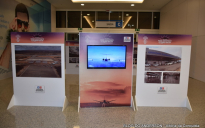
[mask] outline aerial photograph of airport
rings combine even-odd
[[[161,77],[162,73],[160,72],[145,72],[145,77],[144,82],[147,83],[161,83]]]
[[[172,84],[179,84],[180,82],[180,72],[163,72],[163,83]]]
[[[57,78],[61,78],[61,46],[41,46],[21,45],[15,45],[15,52],[16,72],[16,77],[40,77]]]
[[[182,48],[180,47],[161,47],[153,46],[149,46],[147,47],[146,48],[145,66],[145,71],[180,71],[181,69],[181,58]]]

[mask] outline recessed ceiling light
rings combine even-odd
[[[129,14],[126,14],[126,16],[129,16]]]
[[[86,14],[89,16],[91,14]]]
[[[84,6],[84,4],[81,4],[81,6]]]
[[[131,4],[131,6],[134,6],[134,4]]]

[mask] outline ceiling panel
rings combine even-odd
[[[154,10],[159,10],[165,5],[171,1],[172,0],[144,0],[144,2],[140,4],[135,4],[134,8],[133,6],[132,8],[130,3],[106,3],[108,4],[104,3],[86,3],[85,6],[82,6],[78,3],[72,3],[72,1],[70,0],[46,0],[49,2],[57,9],[61,9],[78,10],[109,10],[113,11],[118,10],[116,11],[133,10],[141,10],[145,11]]]

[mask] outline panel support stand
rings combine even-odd
[[[15,105],[14,102],[15,104],[14,98],[15,100],[15,96],[13,95],[9,104],[7,108],[7,110],[14,106]]]
[[[79,95],[78,102],[78,112],[79,114],[80,106],[80,97]]]
[[[186,107],[191,111],[192,111],[192,108],[188,97],[187,95],[186,103]]]
[[[64,102],[63,106],[62,111],[64,111],[66,107],[67,107],[69,103],[66,96],[65,95]]]

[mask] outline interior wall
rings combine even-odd
[[[38,1],[37,3],[30,0],[23,1],[19,0],[1,0],[0,5],[0,80],[3,79],[7,78],[12,76],[11,52],[10,33],[14,31],[19,32],[50,32],[51,30],[51,7],[50,3],[45,0]],[[20,23],[17,26],[17,22],[16,19],[24,21],[27,21],[28,23],[27,25]]]
[[[205,0],[172,0],[160,10],[160,29],[159,33],[162,34],[191,34],[192,36],[192,46],[191,55],[190,72],[189,76],[201,81],[205,82],[205,74],[204,76],[205,68],[205,49],[204,51],[205,45]]]

